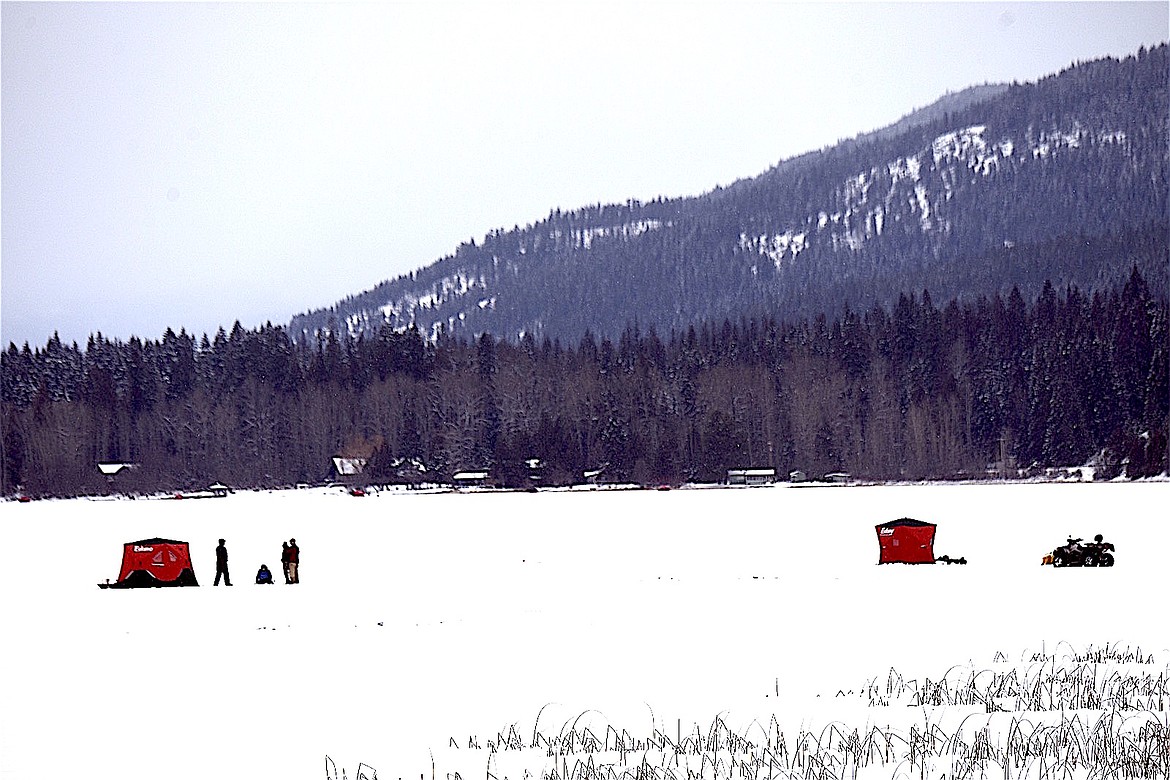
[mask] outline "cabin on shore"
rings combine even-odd
[[[106,462],[98,462],[97,466],[100,472],[106,477],[107,491],[113,491],[117,483],[126,479],[126,476],[119,477],[119,475],[125,475],[138,469],[137,463],[108,461]],[[121,485],[123,489],[129,486]]]
[[[774,468],[766,468],[758,467],[754,468],[731,469],[727,470],[727,483],[733,485],[761,486],[774,483],[776,478],[776,472]]]
[[[453,487],[457,489],[463,488],[482,487],[486,485],[489,474],[487,470],[469,470],[455,473],[452,478]]]
[[[364,470],[368,460],[363,457],[356,457],[334,456],[332,460],[338,483],[350,488],[360,486],[364,481]]]

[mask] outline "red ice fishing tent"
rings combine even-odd
[[[933,542],[936,528],[935,524],[920,521],[908,518],[903,518],[876,526],[880,552],[879,564],[898,562],[907,563],[934,563]]]
[[[169,539],[153,538],[125,544],[121,569],[116,583],[98,584],[103,588],[129,588],[152,587],[198,586],[191,561],[188,543]]]

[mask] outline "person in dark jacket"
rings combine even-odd
[[[297,546],[295,538],[290,539],[288,552],[289,556],[289,578],[290,584],[299,584],[299,547]]]
[[[216,576],[213,584],[218,587],[222,575],[226,586],[231,586],[230,577],[228,569],[228,552],[227,552],[224,539],[219,539],[219,544],[216,550]]]
[[[260,568],[256,575],[256,584],[273,584],[274,581],[271,572],[265,564],[261,564]]]
[[[282,554],[281,558],[284,577],[286,585],[291,583],[289,569],[290,555],[289,548],[289,544],[287,541],[282,543]]]

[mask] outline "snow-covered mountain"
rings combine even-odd
[[[495,231],[423,269],[292,320],[293,336],[334,328],[371,333],[386,324],[399,328],[414,324],[426,332],[576,338],[586,330],[615,334],[632,322],[666,331],[702,321],[765,313],[787,318],[888,303],[903,292],[927,289],[938,299],[986,294],[1018,285],[1027,294],[1046,280],[1088,288],[1118,280],[1135,265],[1158,284],[1166,276],[1167,150],[1167,49],[1165,45],[1123,60],[1107,59],[1077,65],[1034,84],[980,87],[949,96],[889,127],[782,163],[756,177],[696,197],[589,207],[566,213],[558,211],[525,228]]]

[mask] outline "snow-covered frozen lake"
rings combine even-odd
[[[941,675],[957,664],[987,665],[998,651],[1012,660],[1045,647],[1138,647],[1165,663],[1170,656],[1170,622],[1167,618],[1170,482],[1142,483],[784,487],[658,491],[349,495],[323,490],[241,493],[210,500],[75,500],[4,504],[0,671],[0,778],[71,776],[90,778],[320,777],[328,757],[352,779],[362,762],[384,779],[485,777],[485,753],[475,736],[556,731],[578,716],[635,732],[772,718],[798,724],[839,717],[834,695],[886,677],[892,666],[908,676]],[[200,588],[112,591],[95,585],[118,574],[123,543],[155,536],[189,541]],[[968,566],[879,566],[875,524],[905,516],[938,523],[934,553],[967,557]],[[1053,570],[1040,559],[1071,535],[1090,538],[1098,532],[1117,545],[1115,568]],[[292,536],[302,549],[301,585],[251,585],[261,562],[279,573],[280,543]],[[234,588],[213,588],[215,547],[226,538]]]

